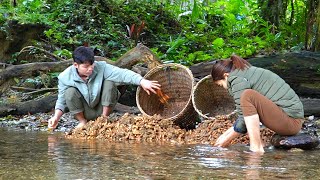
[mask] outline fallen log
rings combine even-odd
[[[39,90],[40,89],[29,88],[23,87],[13,86],[10,88],[18,91],[29,92],[33,93],[32,92],[44,91],[43,92],[53,91],[57,91],[59,89],[55,88],[43,88]]]
[[[319,118],[320,114],[320,99],[315,99],[301,98],[301,100],[303,104],[304,108],[304,112],[305,116],[312,116],[310,115],[318,116]]]
[[[5,84],[5,82],[15,77],[25,77],[23,78],[32,77],[35,73],[39,73],[39,71],[48,72],[57,72],[61,71],[72,64],[72,60],[66,60],[68,61],[52,62],[44,62],[32,63],[17,65],[12,65],[5,69],[1,71],[0,72],[0,84],[1,85]],[[9,87],[2,87],[0,86],[1,87],[1,92],[4,92]]]
[[[0,117],[3,117],[9,115],[23,115],[30,114],[43,113],[52,111],[53,108],[57,99],[57,95],[50,95],[37,100],[31,100],[24,102],[16,103],[12,104],[8,104],[0,106]]]
[[[54,109],[55,103],[57,99],[57,95],[55,93],[54,95],[50,95],[37,100],[31,100],[29,101],[12,104],[8,104],[5,106],[0,106],[0,117],[2,117],[10,115],[24,115],[28,114],[45,113],[52,111]],[[136,107],[132,107],[117,103],[114,109],[115,112],[136,114],[140,112],[138,108]]]

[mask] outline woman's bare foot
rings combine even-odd
[[[265,151],[264,151],[263,147],[254,147],[250,146],[250,151],[256,153],[260,154],[264,154]]]

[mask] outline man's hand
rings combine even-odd
[[[54,116],[52,117],[48,120],[48,128],[53,130],[57,127],[59,119]]]
[[[155,94],[156,94],[156,89],[160,89],[161,85],[157,82],[159,81],[151,81],[143,78],[140,82],[141,87],[146,91],[148,95],[150,95],[150,91]]]
[[[49,119],[48,122],[48,128],[54,130],[57,126],[60,118],[63,114],[63,111],[59,110],[61,109],[56,109],[55,112],[54,116]]]

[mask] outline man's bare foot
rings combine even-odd
[[[101,116],[99,117],[106,118],[108,117],[108,115],[101,114]]]
[[[85,127],[86,122],[85,120],[85,122],[81,122],[74,128],[78,130],[83,129],[84,125]]]

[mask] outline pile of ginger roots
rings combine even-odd
[[[213,120],[204,120],[195,127],[197,128],[190,130],[185,130],[174,124],[173,120],[167,120],[158,115],[151,116],[137,115],[126,113],[124,115],[110,118],[111,117],[99,117],[94,121],[90,121],[81,129],[74,129],[65,135],[67,139],[95,139],[118,142],[124,141],[164,143],[179,144],[214,144],[219,136],[232,126],[235,119],[235,117],[220,116]],[[265,144],[268,144],[275,133],[267,128],[261,129],[261,137]],[[235,139],[230,144],[249,144],[249,140],[248,135],[243,135]]]

